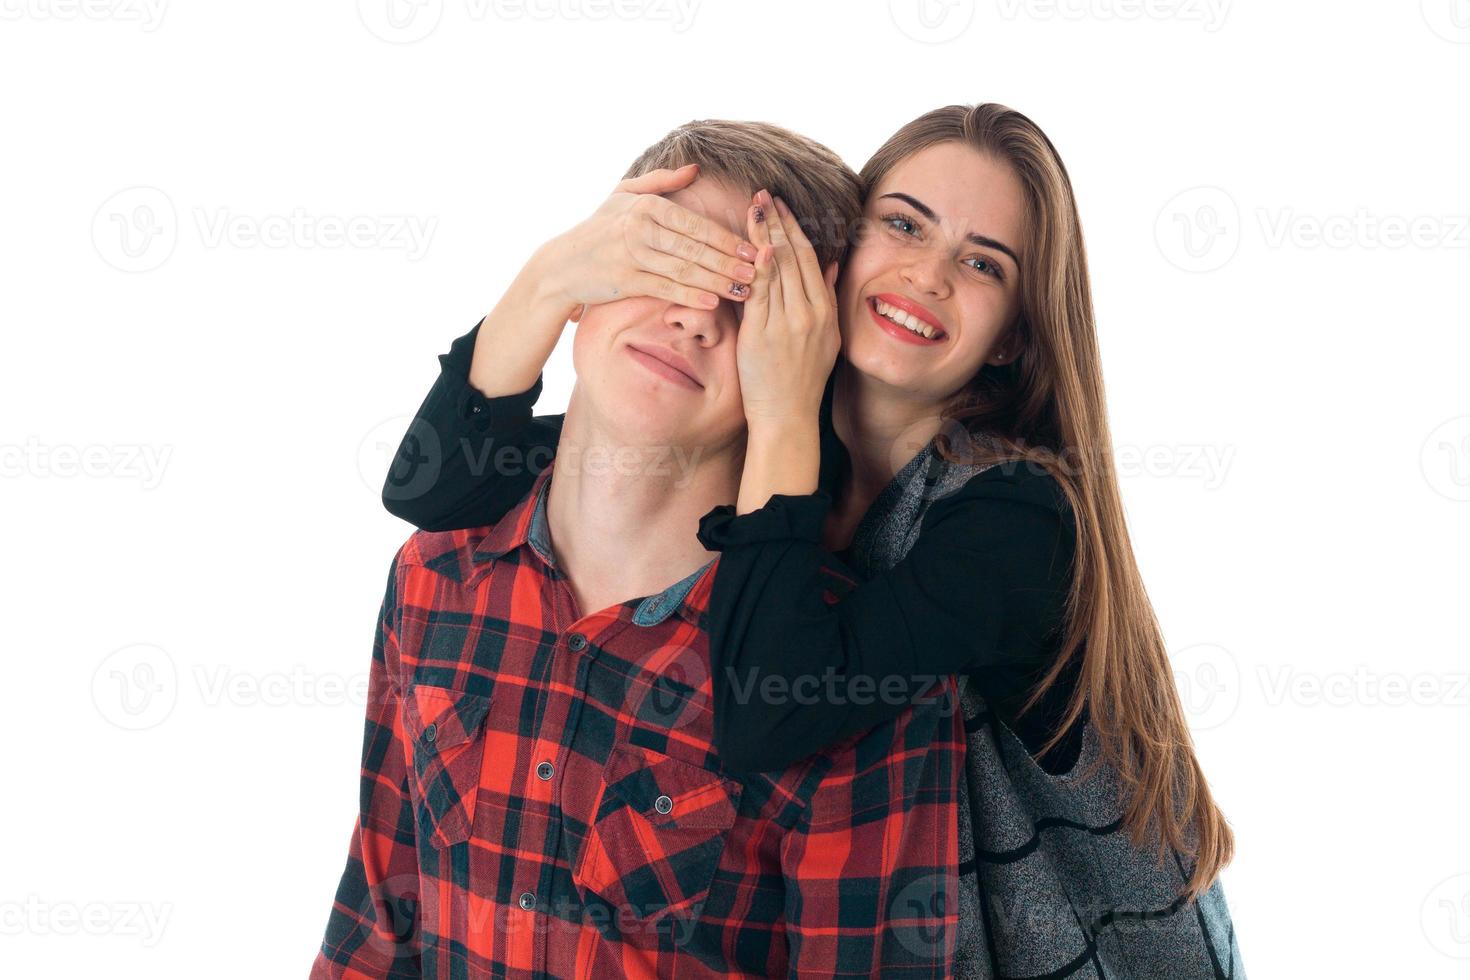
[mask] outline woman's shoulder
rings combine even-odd
[[[961,516],[982,516],[988,513],[1000,514],[1013,513],[1018,509],[1037,508],[1052,513],[1069,529],[1075,530],[1075,520],[1071,505],[1057,478],[1040,463],[1023,460],[1009,460],[981,468],[950,493],[935,501],[928,514],[928,524]]]

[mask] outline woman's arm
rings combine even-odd
[[[822,415],[840,342],[834,286],[838,271],[836,262],[823,270],[809,241],[784,202],[763,188],[755,194],[747,216],[747,231],[758,252],[750,294],[743,310],[737,345],[737,358],[744,411],[747,422],[747,446],[735,513],[745,515],[764,505],[772,495],[808,495],[821,488]]]
[[[524,497],[556,452],[563,415],[532,417],[532,409],[542,387],[539,373],[529,390],[490,398],[469,381],[482,322],[453,343],[449,352],[440,356],[441,371],[400,444],[383,485],[382,500],[387,511],[423,529],[433,531],[492,525]]]
[[[919,538],[902,562],[836,600],[827,589],[832,571],[850,579],[856,577],[819,544],[829,498],[825,493],[774,497],[761,509],[737,517],[730,506],[713,509],[701,522],[699,537],[707,548],[722,551],[710,607],[715,740],[723,765],[739,773],[778,769],[901,714],[937,677],[968,672],[991,702],[1017,703],[1055,652],[1070,585],[1075,532],[1069,508],[1052,478],[1002,464],[980,473],[956,493],[931,505]]]

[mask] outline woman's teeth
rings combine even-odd
[[[938,332],[934,327],[903,311],[880,300],[874,300],[876,311],[893,322],[911,331],[932,340],[937,336]]]

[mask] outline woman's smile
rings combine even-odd
[[[936,346],[945,342],[949,336],[933,313],[920,305],[895,294],[883,293],[868,298],[866,305],[874,322],[890,335],[906,343],[924,346]]]

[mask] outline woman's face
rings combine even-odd
[[[919,398],[941,402],[962,388],[986,362],[1003,363],[1013,352],[1007,330],[1019,313],[1019,264],[1024,208],[1022,184],[1008,165],[958,142],[932,145],[900,161],[873,189],[865,205],[862,225],[836,287],[844,357],[861,374]],[[893,321],[880,310],[906,321],[922,321],[919,332]]]

